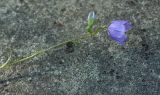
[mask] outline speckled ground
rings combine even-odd
[[[102,23],[108,25],[112,20],[119,19],[124,19],[129,20],[133,23],[134,27],[131,31],[127,33],[129,40],[124,47],[117,45],[115,42],[108,39],[105,30],[95,37],[85,40],[80,43],[73,46],[74,50],[70,53],[65,46],[54,52],[49,52],[43,56],[34,58],[33,60],[18,65],[14,65],[10,68],[5,70],[1,69],[0,72],[0,95],[160,95],[160,21],[160,0],[0,0],[0,58],[1,65],[7,58],[9,49],[13,49],[12,58],[22,57],[23,56],[39,49],[46,48],[63,41],[73,38],[75,38],[85,33],[87,14],[93,10],[96,12],[97,16]]]

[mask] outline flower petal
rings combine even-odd
[[[123,45],[128,39],[127,35],[125,35],[125,33],[118,31],[109,30],[108,34],[111,39],[115,41],[121,45]]]
[[[116,20],[112,21],[111,25],[108,27],[114,29],[115,30],[123,32],[126,32],[132,28],[132,26],[130,22],[126,20]]]
[[[113,29],[119,31],[125,32],[125,27],[122,23],[121,25],[121,22],[115,22],[113,21],[109,27],[109,29]]]
[[[131,29],[132,29],[133,26],[132,25],[128,20],[127,23],[124,24],[126,32]]]

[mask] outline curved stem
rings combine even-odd
[[[1,65],[0,68],[0,69],[5,67],[9,62],[11,59],[11,55],[10,55],[6,62]]]
[[[86,39],[90,37],[94,36],[102,30],[103,30],[107,27],[106,26],[102,26],[98,28],[97,27],[96,31],[93,32],[89,34],[90,33],[86,33],[86,34],[81,36],[78,38],[73,39],[65,41],[56,45],[54,45],[46,49],[43,49],[35,52],[30,55],[18,60],[13,60],[12,62],[11,57],[11,55],[6,62],[1,65],[0,64],[0,69],[1,69],[7,66],[15,64],[20,63],[33,58],[36,56],[41,55],[48,51],[55,49],[55,51],[57,47],[58,48],[62,46],[66,45],[66,43],[71,42],[78,42],[78,41]]]
[[[40,50],[35,52],[30,55],[18,60],[11,61],[11,56],[8,58],[6,62],[1,65],[0,64],[0,69],[1,69],[9,65],[11,65],[23,62],[30,59],[34,58],[36,56],[43,54],[48,51],[52,49],[53,49],[57,50],[55,49],[65,45],[66,43],[71,42],[76,42],[82,40],[83,40],[90,37],[90,34],[86,34],[84,35],[83,35],[78,38],[73,39],[66,41],[63,42],[56,45],[54,45],[46,49]]]

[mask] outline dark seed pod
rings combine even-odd
[[[74,43],[72,42],[67,42],[66,44],[65,51],[66,53],[70,53],[74,52]]]

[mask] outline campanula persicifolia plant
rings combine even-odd
[[[56,45],[54,45],[46,49],[38,50],[33,53],[30,55],[25,56],[22,58],[12,59],[11,57],[11,53],[8,59],[5,63],[1,64],[0,65],[1,70],[3,68],[8,67],[14,64],[23,63],[21,62],[27,61],[35,57],[36,56],[42,55],[46,53],[47,51],[54,50],[58,50],[56,49],[65,45],[70,42],[74,43],[77,42],[81,41],[94,36],[101,31],[103,31],[107,29],[107,25],[103,25],[98,27],[95,29],[94,28],[94,24],[95,26],[97,22],[97,18],[96,15],[94,11],[90,11],[88,15],[87,22],[86,32],[83,36],[82,34],[79,38],[74,38],[63,42]],[[108,28],[108,32],[107,30],[108,35],[111,39],[115,41],[120,45],[124,45],[125,43],[128,39],[127,35],[124,33],[132,29],[132,27],[131,22],[130,22],[127,20],[115,20],[113,21],[112,21]]]

